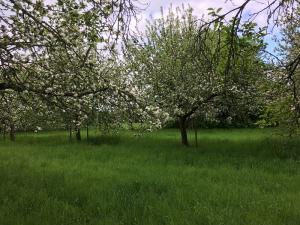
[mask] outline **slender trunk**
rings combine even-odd
[[[10,139],[11,141],[15,141],[15,128],[14,123],[10,123]]]
[[[72,139],[72,127],[70,123],[69,128],[69,141],[73,140]]]
[[[198,147],[198,138],[197,131],[198,133],[197,129],[197,126],[195,125],[195,121],[193,121],[192,126],[194,130],[195,144],[196,147]]]
[[[86,129],[86,135],[88,141],[89,138],[89,126],[87,124]]]
[[[5,141],[6,137],[6,124],[4,124],[3,129],[3,138]]]
[[[195,136],[195,146],[198,147],[198,141],[197,128],[198,127],[194,126],[194,130],[195,134],[194,132]]]
[[[81,141],[81,137],[80,128],[78,127],[76,127],[76,139],[77,141]]]
[[[187,130],[187,126],[186,121],[187,121],[186,117],[180,117],[179,119],[179,123],[181,135],[181,143],[186,146],[188,146]]]
[[[194,132],[195,130],[195,146],[198,147],[198,139],[197,135],[198,137],[197,132],[197,128],[195,128]]]

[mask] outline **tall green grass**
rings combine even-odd
[[[257,130],[238,129],[234,130],[199,130],[198,148],[194,146],[192,133],[190,134],[191,148],[180,146],[178,132],[174,130],[164,130],[139,136],[129,132],[122,132],[113,136],[100,136],[94,133],[88,141],[84,140],[80,143],[68,142],[68,134],[64,132],[48,132],[37,134],[18,135],[16,143],[0,140],[0,225],[60,225],[75,224],[132,225],[136,224],[179,225],[208,224],[219,225],[300,225],[300,140],[284,138],[274,135],[272,130]]]

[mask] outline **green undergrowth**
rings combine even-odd
[[[243,129],[217,130],[198,130],[198,147],[195,146],[193,132],[189,134],[191,147],[180,146],[178,130],[164,130],[139,135],[126,131],[111,135],[100,135],[92,130],[89,140],[83,139],[81,143],[69,142],[67,132],[44,132],[36,134],[19,134],[15,143],[0,140],[0,225],[63,225],[72,224],[85,225],[122,225],[149,224],[166,225],[191,225],[196,224],[211,225],[300,225],[300,142],[298,138],[284,138],[274,134],[273,130]]]

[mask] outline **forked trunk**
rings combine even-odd
[[[183,145],[188,146],[187,130],[187,119],[184,117],[180,117],[179,120],[179,124],[181,135],[181,142]]]

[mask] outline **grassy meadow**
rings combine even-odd
[[[193,145],[193,133],[190,134],[191,147],[183,147],[179,142],[179,132],[175,130],[163,130],[138,136],[128,131],[111,136],[104,136],[91,132],[89,141],[84,139],[81,143],[69,142],[67,132],[44,132],[36,134],[19,134],[15,143],[5,140],[0,140],[0,225],[136,225],[286,225],[300,225],[300,140],[284,138],[274,135],[273,130],[245,129],[237,129],[229,130],[213,129],[211,130],[200,130],[198,134],[198,148]]]

